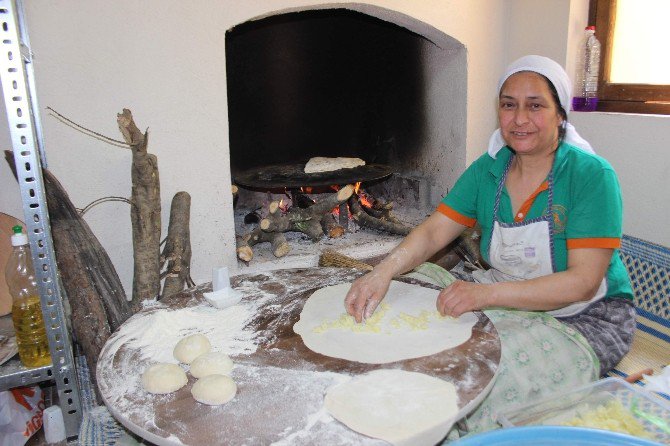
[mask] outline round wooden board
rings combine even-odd
[[[361,275],[361,271],[339,268],[307,268],[280,270],[231,277],[232,286],[243,293],[242,305],[254,309],[244,329],[253,332],[257,350],[250,354],[230,355],[236,364],[231,375],[238,385],[238,395],[228,404],[214,407],[196,403],[189,392],[195,380],[189,375],[188,384],[172,394],[153,396],[142,389],[139,376],[147,364],[143,349],[134,346],[132,334],[123,329],[132,321],[148,321],[154,311],[191,309],[208,305],[201,294],[212,289],[209,284],[190,289],[164,299],[158,305],[147,307],[128,321],[107,340],[98,360],[96,374],[100,394],[112,414],[126,427],[150,442],[160,445],[244,444],[251,445],[284,444],[288,445],[331,444],[382,445],[387,443],[354,432],[326,415],[323,408],[323,397],[328,387],[343,375],[353,376],[382,368],[394,368],[424,373],[452,382],[457,388],[459,417],[468,413],[486,396],[495,379],[501,356],[500,339],[490,320],[478,312],[479,322],[473,327],[471,339],[462,344],[434,355],[386,364],[366,364],[328,357],[309,350],[292,328],[307,298],[319,288],[351,281]],[[402,281],[427,286],[420,282],[409,279]],[[198,327],[198,320],[193,320],[193,327]]]
[[[10,313],[12,308],[12,299],[6,282],[5,273],[5,268],[10,255],[12,251],[11,239],[12,231],[12,227],[16,225],[22,225],[25,232],[25,224],[20,220],[10,215],[6,214],[0,212],[0,317]]]

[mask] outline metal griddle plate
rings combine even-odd
[[[393,170],[389,165],[379,164],[370,164],[353,168],[341,169],[334,171],[308,174],[304,172],[305,164],[290,164],[272,165],[250,169],[233,175],[233,179],[236,184],[252,188],[287,188],[310,187],[351,184],[358,182],[366,182],[384,178],[392,174]]]

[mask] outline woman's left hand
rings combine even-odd
[[[458,317],[466,312],[485,308],[491,286],[475,283],[460,281],[456,281],[441,291],[438,297],[436,306],[440,314],[454,317]]]

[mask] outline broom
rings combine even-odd
[[[321,267],[333,267],[352,268],[369,271],[373,270],[373,266],[350,257],[331,249],[327,249],[321,252],[318,263]]]

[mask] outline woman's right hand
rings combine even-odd
[[[347,313],[354,317],[357,323],[361,322],[365,319],[370,318],[388,290],[390,285],[391,278],[374,270],[354,281],[350,289],[345,298],[345,306]]]

